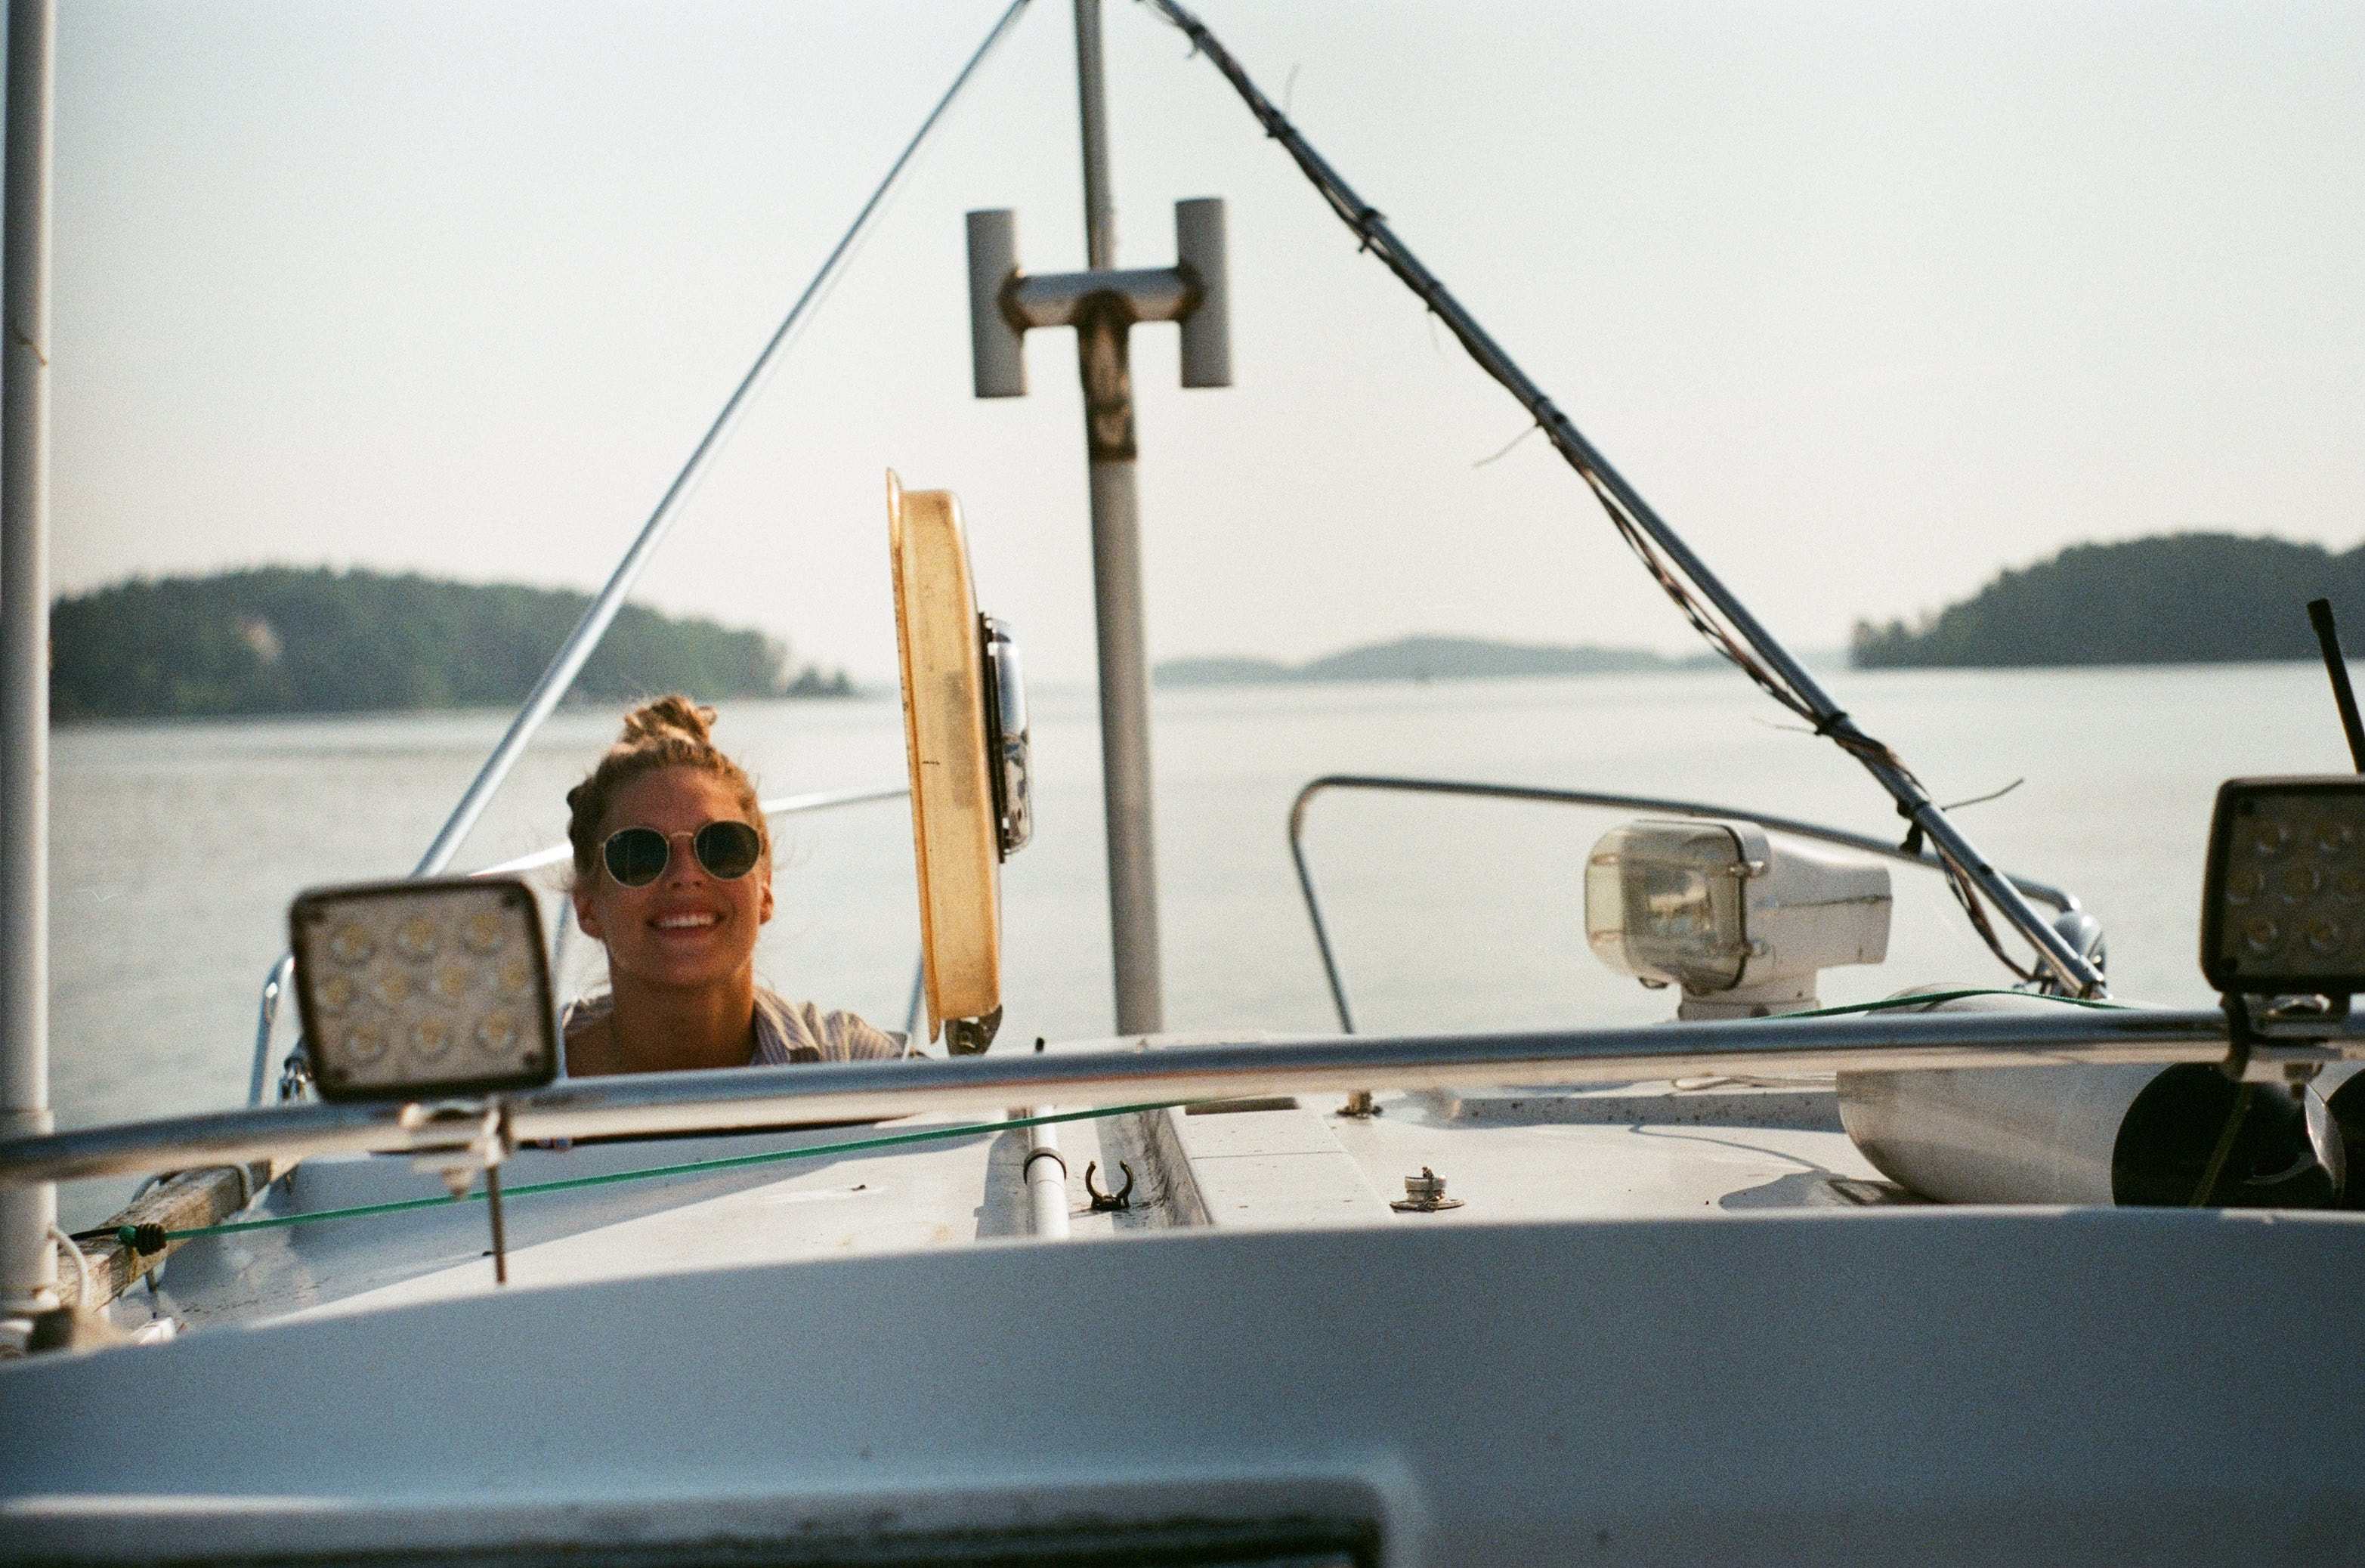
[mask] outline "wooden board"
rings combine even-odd
[[[999,854],[984,724],[985,671],[966,541],[958,499],[950,491],[905,491],[891,470],[888,476],[889,523],[919,894],[928,1038],[936,1038],[944,1020],[985,1017],[1000,1006]]]
[[[107,1229],[152,1222],[167,1229],[198,1228],[233,1219],[283,1167],[266,1159],[244,1167],[226,1166],[185,1171],[162,1181],[106,1222]],[[80,1246],[91,1274],[91,1287],[82,1305],[99,1312],[185,1243],[174,1239],[161,1252],[140,1254],[114,1235],[84,1240]],[[73,1277],[70,1261],[61,1269],[62,1291]]]

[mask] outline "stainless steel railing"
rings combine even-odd
[[[247,1104],[251,1107],[263,1105],[275,1025],[282,998],[294,972],[293,955],[283,955],[265,977],[259,1003],[257,1030]],[[880,786],[866,788],[809,792],[761,801],[758,807],[768,820],[908,797],[908,786]],[[475,876],[526,874],[563,863],[571,858],[571,845],[561,844],[471,872]],[[554,976],[572,914],[571,901],[563,899],[552,928],[551,944]],[[914,983],[913,1013],[916,1011],[918,986]],[[907,1014],[906,1033],[913,1027]]]
[[[1350,1005],[1303,843],[1304,823],[1313,798],[1328,790],[1350,790],[1448,795],[1658,812],[1685,816],[1732,818],[1753,822],[1770,831],[1813,839],[1943,872],[1945,865],[1933,852],[1908,852],[1896,844],[1842,829],[1751,810],[1666,798],[1541,787],[1390,776],[1339,774],[1318,777],[1306,785],[1293,801],[1288,823],[1289,844],[1317,945],[1342,1032],[1355,1033]],[[2074,894],[2032,879],[2005,873],[2005,879],[2023,893],[2065,912],[2081,907]]]
[[[1082,1050],[624,1075],[570,1081],[508,1099],[515,1136],[525,1140],[738,1129],[797,1123],[878,1120],[925,1113],[999,1115],[1014,1104],[1110,1109],[1290,1092],[1341,1092],[1373,1084],[1410,1090],[1620,1082],[1715,1073],[1764,1074],[2152,1063],[2219,1063],[2228,1058],[2227,1019],[2219,1010],[2169,1011],[2062,1002],[2048,1014],[1881,1014],[1866,1016],[1675,1022],[1585,1030],[1398,1036],[1240,1037],[1157,1046],[1133,1038]],[[0,1186],[320,1154],[402,1149],[409,1145],[400,1104],[334,1102],[240,1110],[0,1140]],[[2290,1068],[2365,1058],[2365,1015],[2315,1024],[2306,1040],[2263,1039],[2248,1046],[2248,1073],[2279,1076]]]

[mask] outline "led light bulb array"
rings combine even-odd
[[[2204,973],[2219,991],[2256,995],[2280,991],[2347,995],[2365,988],[2365,778],[2339,776],[2233,779],[2220,788],[2204,882],[2201,958]]]
[[[316,1081],[328,1098],[399,1097],[530,1086],[555,1076],[556,1045],[538,907],[531,888],[514,879],[450,879],[315,890],[297,898],[290,915],[298,997]]]

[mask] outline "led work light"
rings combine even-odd
[[[300,1015],[317,1088],[328,1099],[409,1099],[539,1086],[555,1078],[557,1059],[551,988],[535,895],[516,879],[461,878],[354,885],[307,890],[291,906],[290,925]]]
[[[1684,991],[1677,1015],[1687,1019],[1765,1015],[1815,1006],[1818,971],[1843,964],[1877,963],[1885,958],[1891,912],[1890,884],[1886,868],[1797,846],[1775,847],[1762,826],[1741,821],[1643,821],[1618,827],[1597,842],[1587,859],[1585,890],[1587,940],[1604,963],[1649,985],[1676,985]]]
[[[2216,801],[2204,876],[2201,944],[2201,965],[2211,985],[2226,995],[2321,994],[2340,1002],[2365,989],[2365,777],[2337,775],[2238,778],[2222,784]]]

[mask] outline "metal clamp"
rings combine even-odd
[[[1130,1196],[1135,1185],[1135,1178],[1128,1163],[1122,1160],[1118,1162],[1124,1179],[1121,1188],[1114,1195],[1101,1191],[1095,1182],[1097,1161],[1088,1162],[1084,1182],[1090,1200],[1088,1212],[1100,1213],[1126,1211],[1130,1209]]]

